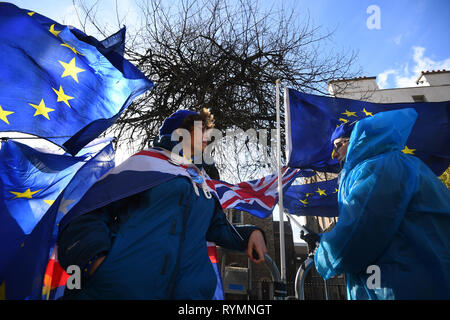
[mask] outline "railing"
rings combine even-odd
[[[264,264],[270,273],[273,284],[274,285],[272,299],[277,300],[292,299],[305,300],[305,285],[307,277],[314,268],[314,253],[320,241],[320,237],[315,233],[303,226],[300,236],[307,244],[309,253],[307,259],[302,264],[298,270],[295,279],[294,287],[295,291],[295,297],[287,297],[286,284],[281,281],[280,271],[270,256],[265,254],[265,260]],[[324,281],[323,291],[324,295],[321,295],[322,291],[314,291],[320,293],[321,299],[325,298],[325,300],[334,299],[341,299],[341,288],[336,289],[332,286],[338,287],[343,286],[340,284],[334,284],[335,280],[330,279],[330,284],[325,280],[319,276],[317,277]],[[247,253],[228,250],[224,248],[219,248],[225,253],[221,263],[222,275],[224,275],[225,258],[227,253],[231,253],[244,256]],[[247,295],[248,297],[251,290],[251,279],[252,267],[249,259],[247,259],[248,277]],[[323,287],[320,284],[317,288]]]
[[[301,229],[300,234],[300,238],[306,242],[308,247],[308,257],[302,264],[298,270],[296,275],[295,282],[295,295],[297,299],[301,300],[305,300],[304,287],[306,278],[310,271],[314,266],[314,253],[320,241],[319,235],[304,226],[300,225],[294,220],[290,219],[292,221],[298,225]],[[324,281],[325,300],[329,300],[329,296],[330,298],[327,282],[325,279]],[[288,215],[289,218],[291,217]]]
[[[305,282],[306,278],[310,271],[314,266],[314,255],[310,254],[308,257],[302,264],[298,270],[296,275],[295,282],[295,293],[296,299],[301,300],[305,300],[304,290]],[[325,300],[329,300],[329,292],[327,282],[328,281],[324,280],[324,286]]]
[[[272,258],[268,254],[264,254],[264,264],[271,276],[271,279],[274,285],[273,300],[282,300],[286,297],[287,293],[285,284],[281,283],[281,275],[279,270]],[[229,253],[235,255],[239,255],[246,256],[246,252],[241,252],[229,250],[221,247],[220,250],[224,252],[225,254],[222,259],[221,264],[222,275],[224,276],[224,266],[226,262],[225,256]],[[250,292],[251,286],[251,264],[248,258],[248,268],[249,272],[248,281],[248,287]]]

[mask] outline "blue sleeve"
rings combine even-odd
[[[244,251],[247,249],[248,243],[250,236],[253,231],[257,230],[261,231],[263,235],[265,240],[266,240],[264,232],[259,228],[255,226],[251,225],[233,226],[227,219],[225,214],[222,209],[217,206],[211,221],[211,223],[206,235],[206,241],[214,242],[218,245],[228,249],[240,251]]]
[[[72,221],[62,230],[60,230],[58,237],[58,258],[62,267],[66,270],[69,265],[76,265],[82,268],[88,265],[90,259],[102,253],[107,253],[111,247],[111,233],[109,227],[111,216],[108,211],[108,207],[104,207],[95,211],[81,215]]]
[[[390,243],[403,218],[410,200],[417,184],[416,176],[406,169],[399,156],[391,155],[369,160],[355,167],[343,180],[339,193],[339,217],[336,226],[329,232],[322,235],[320,243],[315,255],[315,262],[317,270],[324,279],[328,279],[336,275],[346,273],[359,273],[365,271],[368,265],[374,264]]]

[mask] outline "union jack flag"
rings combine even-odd
[[[278,174],[273,174],[259,179],[246,182],[242,182],[234,185],[226,182],[215,180],[208,180],[206,181],[210,188],[216,191],[223,209],[227,209],[231,208],[244,211],[261,218],[265,218],[271,215],[274,208],[278,201]],[[300,170],[286,167],[282,169],[282,180],[283,190],[286,190],[295,179]]]

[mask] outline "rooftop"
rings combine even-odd
[[[367,80],[376,79],[376,76],[369,77],[363,76],[365,77],[358,77],[346,79],[345,78],[333,80],[329,81],[329,83],[338,82],[348,81],[363,80]]]

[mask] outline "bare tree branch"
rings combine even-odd
[[[327,94],[326,85],[331,80],[358,75],[351,72],[356,56],[354,52],[337,53],[330,50],[327,44],[332,34],[312,25],[308,14],[301,14],[290,8],[262,10],[257,0],[242,0],[233,3],[223,0],[184,0],[173,7],[168,7],[166,2],[158,0],[147,0],[140,3],[144,24],[132,37],[132,41],[127,43],[126,50],[127,58],[157,84],[153,90],[136,100],[119,119],[111,131],[119,140],[119,144],[131,144],[147,147],[158,134],[158,130],[164,119],[177,110],[185,108],[194,109],[209,107],[216,118],[216,127],[223,131],[230,128],[251,129],[273,129],[276,123],[275,96],[275,81],[281,78],[283,85],[303,92]],[[96,2],[88,8],[83,1],[81,7],[83,14],[82,25],[91,24],[100,32],[106,31],[96,18]],[[240,169],[237,175],[246,176]],[[267,152],[272,152],[269,143]],[[117,23],[121,22],[117,12]]]

